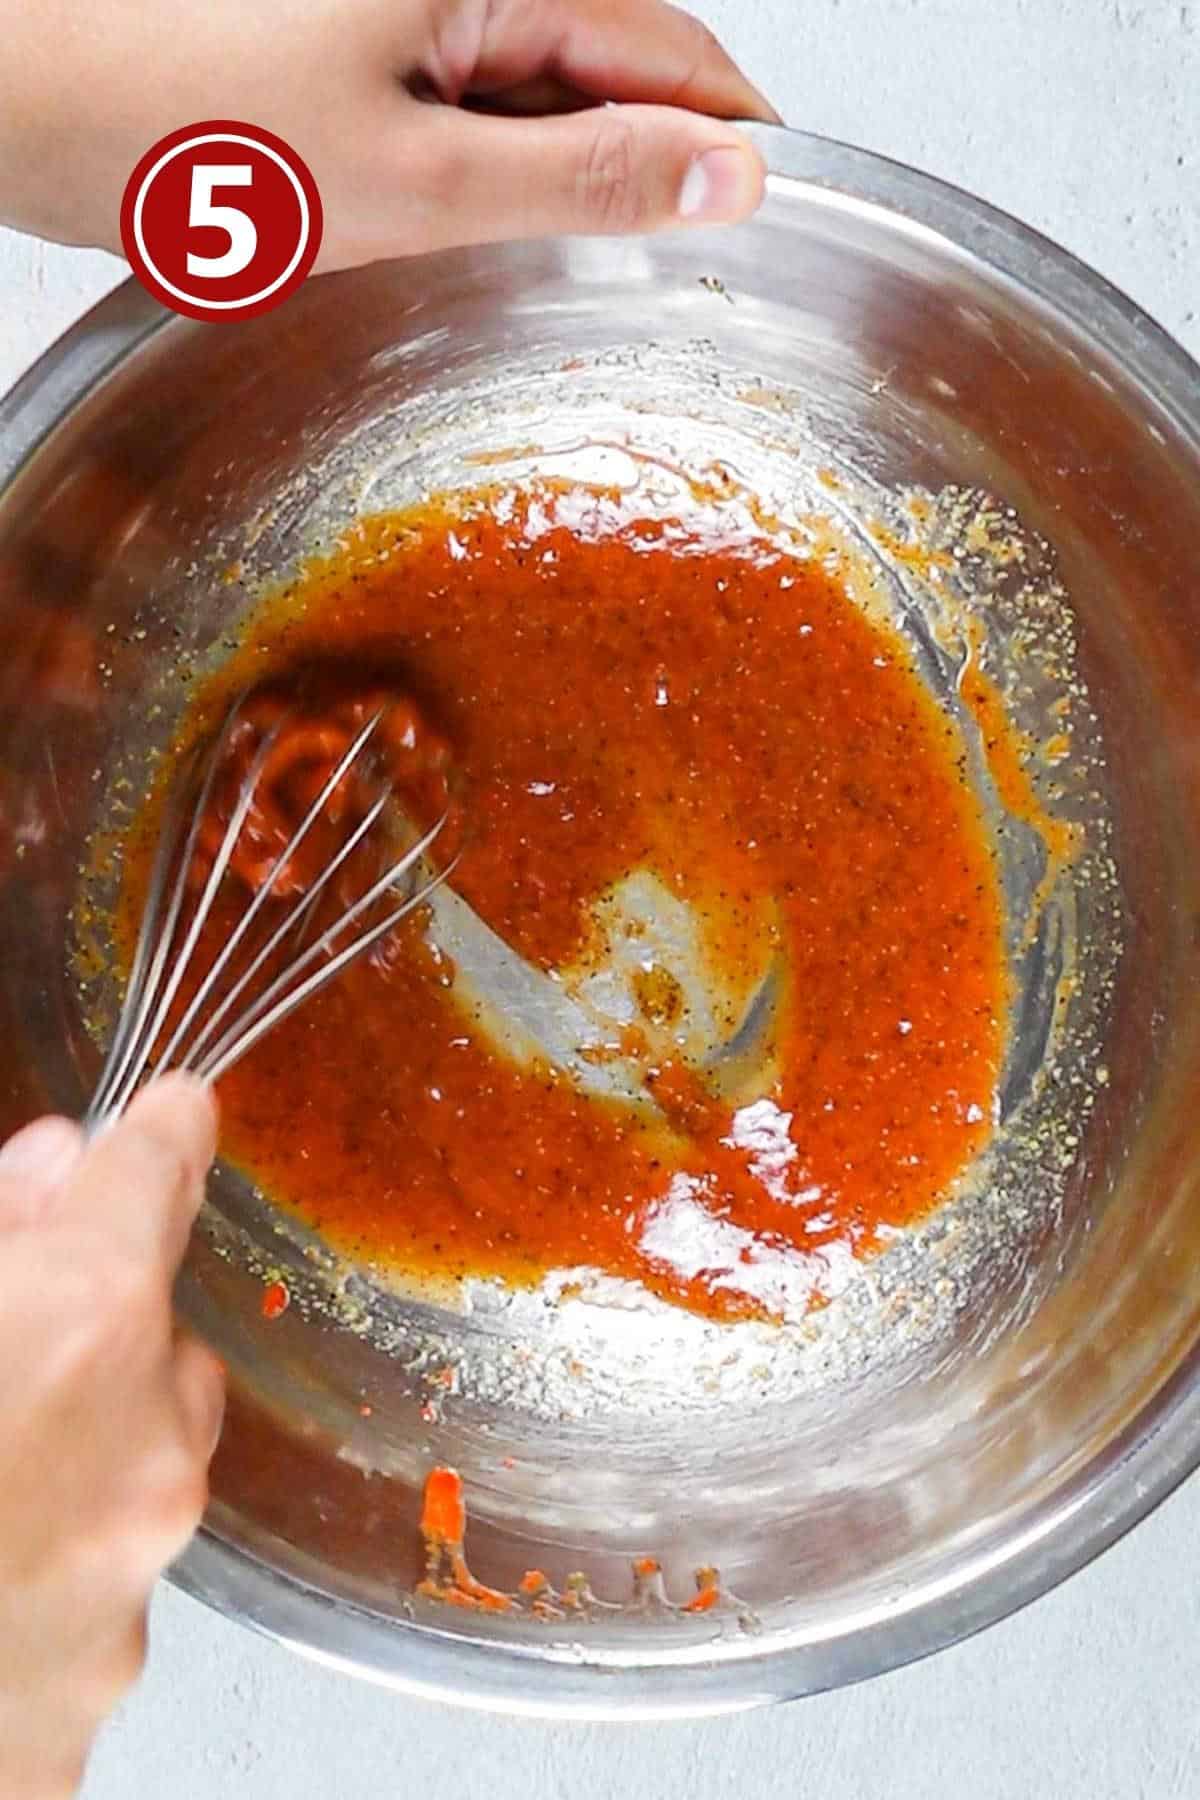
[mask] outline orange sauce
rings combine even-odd
[[[466,1510],[462,1480],[457,1471],[443,1465],[430,1470],[425,1480],[421,1524],[426,1554],[426,1573],[416,1590],[422,1596],[454,1605],[486,1611],[510,1611],[514,1603],[510,1597],[476,1580],[466,1562],[463,1548],[466,1526]]]
[[[390,955],[358,966],[289,1019],[222,1080],[224,1152],[343,1252],[416,1275],[490,1275],[529,1284],[554,1271],[600,1271],[717,1318],[775,1315],[827,1302],[857,1257],[932,1208],[990,1131],[1004,1026],[1002,910],[994,862],[953,726],[919,681],[898,638],[858,610],[829,572],[763,543],[706,541],[678,522],[619,520],[614,507],[575,492],[494,503],[494,494],[363,523],[334,554],[257,609],[229,663],[198,697],[188,732],[208,729],[233,691],[323,657],[352,662],[370,690],[391,670],[449,752],[467,837],[452,884],[490,927],[540,970],[557,971],[588,954],[598,901],[634,870],[648,870],[690,909],[733,992],[745,994],[771,957],[786,971],[762,1087],[729,1100],[687,1059],[643,1052],[646,1105],[596,1098],[551,1063],[510,1061],[454,996],[452,971],[409,923]],[[153,804],[131,830],[118,937],[129,948],[155,838]],[[647,1020],[669,1028],[674,999],[650,969],[643,994]],[[638,1030],[624,1029],[612,1053],[637,1054]]]
[[[290,1293],[285,1283],[276,1279],[268,1285],[264,1291],[260,1304],[260,1308],[263,1318],[272,1321],[281,1317],[290,1304]]]

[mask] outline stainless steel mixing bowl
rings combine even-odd
[[[1200,728],[1200,373],[1145,315],[1048,242],[956,191],[852,149],[763,128],[772,175],[762,215],[740,230],[637,242],[545,243],[440,256],[312,282],[280,312],[239,326],[204,327],[164,316],[131,284],[93,310],[0,404],[0,1121],[5,1131],[48,1105],[79,1110],[99,1059],[85,1026],[79,875],[148,750],[164,744],[189,689],[256,587],[354,515],[493,467],[471,456],[570,458],[603,440],[616,467],[631,445],[686,465],[714,457],[785,506],[789,489],[859,533],[872,506],[895,533],[940,520],[954,576],[997,653],[1073,690],[1087,753],[1051,796],[1090,817],[1097,852],[1040,953],[1062,1011],[1018,1020],[1004,1139],[1025,1147],[806,1326],[716,1328],[682,1315],[476,1290],[466,1311],[392,1294],[367,1271],[340,1268],[227,1169],[216,1172],[178,1303],[229,1359],[233,1393],[207,1524],[174,1573],[189,1591],[312,1656],[385,1682],[502,1708],[631,1716],[726,1710],[842,1684],[938,1648],[1011,1610],[1082,1564],[1154,1505],[1200,1458],[1200,1086]],[[458,1612],[418,1596],[420,1481],[435,1461],[462,1469],[470,1508],[468,1555],[481,1578],[512,1591],[532,1564],[559,1589],[577,1568],[606,1607],[557,1616]],[[912,567],[875,536],[884,586],[922,618]],[[682,1610],[696,1569],[716,1562],[728,1603],[706,1614]],[[264,1269],[285,1272],[296,1299],[274,1323],[258,1307]]]

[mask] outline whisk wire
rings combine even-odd
[[[179,919],[197,839],[223,753],[228,744],[239,712],[236,705],[225,720],[204,778],[175,875],[163,928],[157,932],[158,918],[174,861],[176,829],[183,816],[189,781],[182,781],[168,800],[152,874],[150,899],[143,918],[122,1014],[130,1019],[119,1056],[111,1055],[84,1121],[85,1130],[92,1131],[105,1117],[122,1110],[126,1098],[140,1078],[167,1009],[161,1007],[155,1025],[150,1022]],[[176,965],[174,988],[182,975],[183,959]],[[194,772],[194,761],[189,764],[188,775]]]
[[[214,1082],[258,1041],[312,995],[354,961],[364,955],[447,880],[453,872],[457,858],[423,884],[398,907],[363,932],[306,978],[300,985],[271,1005],[271,1001],[306,967],[323,955],[337,937],[419,862],[447,822],[444,814],[437,824],[374,884],[367,894],[293,962],[210,1052],[194,1072]]]
[[[273,893],[278,877],[286,870],[328,802],[377,727],[382,716],[381,710],[368,720],[333,769],[302,820],[283,847],[240,920],[205,975],[162,1052],[162,1061],[169,1064],[259,914]],[[283,720],[265,741],[239,793],[238,804],[226,828],[207,887],[191,926],[196,940],[206,921],[218,885],[231,859],[262,768],[282,728]],[[233,999],[243,990],[249,973],[234,990]],[[187,944],[182,955],[187,956],[195,944]]]
[[[182,782],[170,792],[165,805],[158,844],[149,879],[146,899],[126,987],[126,1003],[122,1006],[103,1072],[84,1121],[85,1126],[105,1111],[110,1093],[121,1078],[127,1065],[130,1043],[148,1011],[153,991],[147,972],[156,941],[155,932],[172,863],[174,847],[183,813],[186,784]],[[187,774],[194,772],[195,755],[187,764]],[[142,1004],[132,1004],[131,996],[142,996]]]
[[[299,932],[306,916],[314,908],[322,893],[378,819],[388,804],[390,797],[386,792],[376,800],[363,820],[334,858],[313,882],[312,886],[298,897],[277,927],[203,1025],[176,1066],[182,1071],[195,1070],[204,1049],[223,1020],[249,985],[290,933]],[[176,1039],[182,1039],[182,1026],[163,1055],[169,1055],[178,1047]]]
[[[144,992],[136,999],[139,1023],[123,1060],[123,1067],[111,1083],[102,1110],[94,1102],[86,1124],[91,1124],[94,1117],[122,1112],[143,1076],[205,923],[253,799],[258,778],[278,734],[279,726],[262,741],[235,803],[230,822],[172,966],[167,967],[190,878],[200,827],[205,815],[223,750],[228,744],[239,711],[236,705],[227,719],[206,772],[176,873],[167,915],[146,979]],[[162,846],[170,864],[172,847],[165,832]]]
[[[432,875],[420,866],[448,821],[447,811],[299,954],[295,955],[240,1012],[234,1012],[255,978],[265,973],[289,937],[301,944],[319,899],[395,798],[389,783],[335,852],[297,898],[223,994],[222,978],[233,973],[233,959],[303,843],[377,730],[386,710],[380,707],[358,730],[252,895],[241,917],[202,976],[162,1049],[157,1049],[233,858],[267,762],[290,715],[286,713],[266,731],[242,780],[193,911],[185,917],[184,901],[193,883],[197,846],[219,773],[245,702],[245,696],[234,705],[218,734],[198,789],[195,778],[201,751],[194,752],[166,801],[142,919],[116,1031],[83,1125],[90,1136],[123,1110],[139,1086],[175,1067],[215,1081],[280,1022],[390,932],[450,876],[454,863]],[[345,934],[407,878],[412,878],[402,901],[335,950]]]

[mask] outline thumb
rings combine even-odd
[[[446,110],[439,115],[442,142],[431,144],[432,205],[426,215],[429,248],[560,234],[613,234],[648,232],[676,225],[732,223],[751,215],[762,199],[766,170],[755,148],[731,126],[677,108],[639,105],[610,105],[554,117],[513,119]]]

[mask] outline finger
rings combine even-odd
[[[124,1117],[96,1140],[76,1168],[64,1196],[64,1205],[80,1207],[91,1219],[102,1218],[107,1229],[161,1260],[167,1273],[173,1274],[181,1259],[203,1196],[203,1182],[216,1148],[216,1108],[210,1089],[193,1077],[172,1075],[142,1091]]]
[[[777,112],[730,58],[712,32],[691,14],[659,0],[520,0],[495,0],[487,10],[483,35],[462,91],[493,92],[547,74],[597,99],[676,106],[724,118],[751,118],[780,123]]]
[[[422,249],[557,234],[601,234],[649,231],[677,224],[729,223],[750,215],[762,199],[765,175],[759,154],[734,128],[688,112],[664,107],[612,106],[552,118],[517,120],[435,109],[427,132],[426,193],[419,228]],[[398,220],[395,245],[383,245],[381,255],[415,247]]]
[[[30,1223],[42,1214],[48,1198],[59,1191],[69,1179],[83,1153],[83,1138],[79,1126],[62,1117],[49,1116],[38,1120],[18,1132],[0,1148],[0,1226]]]
[[[174,1354],[175,1384],[187,1442],[205,1466],[210,1461],[220,1435],[225,1405],[225,1374],[222,1362],[207,1345],[189,1333],[182,1333],[178,1339]]]

